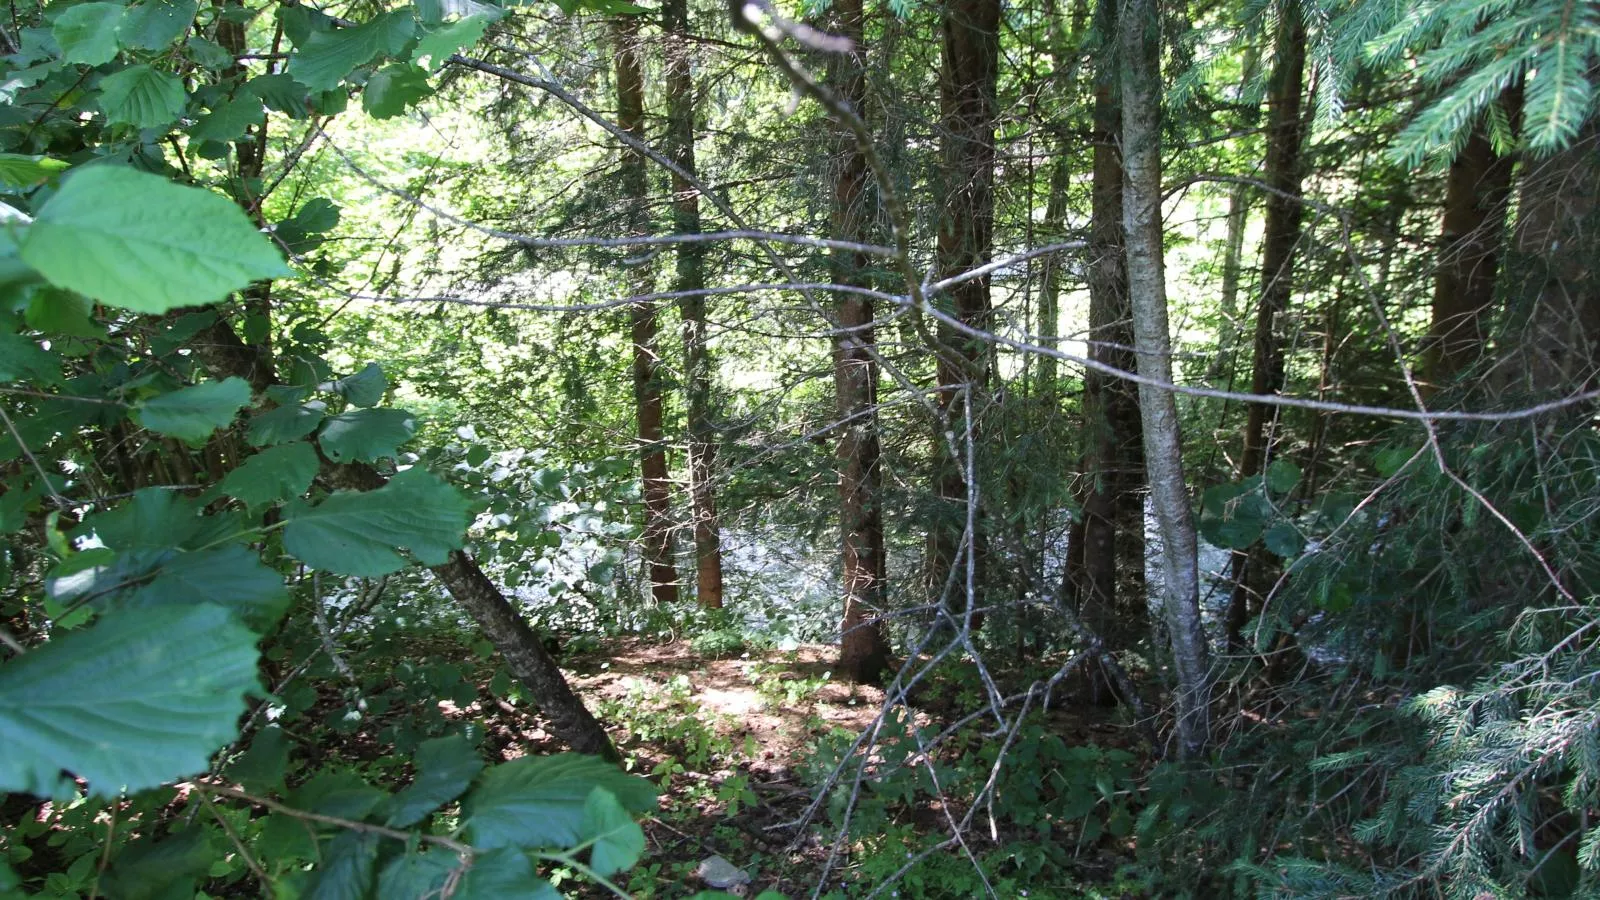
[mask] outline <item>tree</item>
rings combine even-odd
[[[836,447],[843,597],[839,667],[842,677],[859,682],[878,682],[889,663],[890,652],[880,617],[886,612],[886,559],[880,489],[881,454],[878,437],[874,307],[870,296],[840,291],[834,304],[836,334],[833,340],[833,364],[836,414],[842,426]],[[838,122],[834,127],[835,142],[831,231],[839,240],[866,243],[871,222],[867,158],[849,128]],[[832,56],[828,82],[839,99],[859,116],[864,114],[866,96],[863,14],[860,0],[840,0],[834,5],[839,35],[850,41],[851,51]],[[834,249],[830,261],[835,284],[867,287],[867,258],[857,251]]]
[[[995,128],[1001,4],[997,0],[945,0],[941,22],[940,129],[939,209],[935,267],[940,278],[961,275],[990,261],[994,215]],[[966,517],[955,512],[968,507],[968,483],[959,460],[949,455],[951,441],[957,454],[975,452],[977,441],[964,450],[967,417],[977,430],[977,398],[988,382],[990,352],[984,344],[941,324],[937,336],[938,406],[942,420],[935,438],[935,490],[940,506],[929,533],[927,579],[931,596],[954,602],[945,592],[958,561]],[[969,327],[986,330],[990,327],[990,280],[987,274],[966,279],[948,290],[948,302],[954,316]],[[984,552],[981,524],[967,539],[966,553],[978,583]],[[963,587],[969,579],[957,576],[955,596],[967,598],[955,610],[977,600]]]
[[[697,581],[696,599],[703,608],[720,609],[723,605],[722,547],[715,489],[716,437],[712,420],[711,395],[714,368],[709,349],[705,295],[696,293],[706,288],[704,244],[692,242],[678,246],[674,290],[686,293],[680,301],[684,349],[685,393],[688,428],[688,456]],[[687,0],[667,0],[662,6],[666,58],[667,124],[667,155],[686,176],[696,174],[695,152],[696,97],[688,35]],[[672,176],[674,232],[683,236],[701,233],[700,197],[688,178],[676,173]]]
[[[671,516],[670,483],[664,429],[664,401],[660,373],[661,359],[657,345],[659,304],[652,300],[642,300],[630,305],[632,379],[643,494],[644,522],[641,539],[643,560],[655,602],[668,605],[678,601],[678,578],[673,557],[674,524]],[[624,14],[613,19],[618,128],[637,139],[644,137],[644,85],[638,22],[634,16]],[[622,192],[628,231],[635,236],[648,233],[648,183],[645,158],[631,147],[622,148],[619,181]],[[649,260],[634,262],[633,286],[639,295],[652,294],[653,280]]]
[[[1183,758],[1198,758],[1209,743],[1210,656],[1200,612],[1197,537],[1187,491],[1182,454],[1180,425],[1173,393],[1164,386],[1172,383],[1171,341],[1167,308],[1161,206],[1161,115],[1159,18],[1154,0],[1122,0],[1118,24],[1121,82],[1125,249],[1139,376],[1139,403],[1147,478],[1160,537],[1163,579],[1161,600],[1169,631],[1175,671],[1178,749]]]

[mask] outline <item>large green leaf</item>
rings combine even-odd
[[[226,475],[216,490],[240,500],[251,508],[284,501],[301,495],[309,488],[321,464],[313,448],[308,443],[298,442],[269,448],[249,458],[245,463]]]
[[[230,424],[241,409],[250,402],[251,391],[248,383],[236,376],[220,382],[211,381],[163,394],[141,403],[134,412],[134,418],[145,428],[188,441],[201,441],[213,432]]]
[[[605,788],[598,786],[592,789],[584,804],[583,831],[585,841],[591,841],[591,867],[603,877],[631,868],[643,854],[646,844],[645,836],[641,828],[621,805],[614,794]]]
[[[392,798],[387,819],[387,825],[402,828],[413,826],[442,805],[461,795],[484,767],[484,762],[472,745],[458,734],[426,741],[418,748],[415,758],[417,776],[410,786]]]
[[[162,900],[180,896],[193,897],[195,880],[204,875],[221,854],[214,841],[221,836],[199,827],[191,826],[167,836],[145,835],[130,842],[117,856],[114,862],[101,878],[100,887],[111,900]]]
[[[391,64],[380,69],[369,78],[362,95],[363,108],[376,119],[385,119],[400,115],[409,107],[429,96],[433,92],[426,71],[412,64]]]
[[[191,138],[198,141],[232,141],[244,135],[248,128],[261,122],[264,114],[262,101],[256,96],[242,92],[239,96],[221,102],[209,112],[199,118],[189,130]]]
[[[236,734],[246,692],[257,690],[255,636],[221,606],[207,605],[109,612],[90,628],[65,635],[0,666],[0,791],[21,791],[49,796],[59,790],[63,768],[87,780],[92,793],[103,796],[146,789],[204,770],[212,754]]]
[[[417,424],[414,416],[403,410],[384,408],[376,408],[350,411],[329,418],[323,426],[318,436],[318,442],[329,458],[337,463],[357,460],[372,461],[395,455],[398,447],[408,441],[416,432]]]
[[[95,66],[110,62],[118,52],[117,30],[124,12],[123,5],[107,2],[94,2],[80,4],[65,10],[56,19],[52,28],[53,35],[62,52],[64,62]]]
[[[362,821],[387,798],[387,794],[372,786],[357,774],[349,772],[326,772],[316,776],[296,790],[287,802],[294,808],[352,821]]]
[[[55,383],[61,380],[62,359],[56,354],[43,350],[36,341],[16,334],[0,332],[0,383],[27,380]]]
[[[325,414],[325,405],[318,400],[303,404],[289,404],[252,417],[247,430],[247,440],[251,445],[259,447],[299,440],[313,433],[323,421]]]
[[[287,73],[314,91],[327,91],[335,88],[354,70],[380,57],[400,54],[412,37],[415,26],[412,10],[408,7],[381,15],[362,25],[330,31],[314,31],[309,34],[304,44],[288,65]]]
[[[173,554],[162,562],[152,581],[120,601],[120,605],[132,608],[144,608],[170,605],[214,603],[235,611],[250,628],[264,632],[277,622],[288,608],[290,598],[281,575],[261,563],[256,553],[242,546],[236,544],[218,548]]]
[[[293,274],[277,252],[238,206],[216,193],[177,185],[158,176],[109,165],[94,165],[67,175],[59,192],[43,206],[20,246],[21,258],[51,282],[112,305],[146,313],[162,313],[172,308],[213,303],[256,280]]]
[[[174,122],[183,114],[187,101],[187,93],[179,78],[142,64],[128,67],[100,81],[101,94],[99,104],[109,123],[130,125],[137,128],[161,128]]]
[[[430,848],[420,853],[407,853],[392,860],[384,869],[379,879],[377,896],[385,898],[421,898],[442,896],[447,882],[454,882],[451,900],[560,900],[561,895],[546,881],[538,877],[527,855],[512,848],[504,848],[477,855],[465,863],[454,853],[442,848]]]
[[[596,757],[567,753],[543,757],[525,757],[487,770],[463,802],[464,836],[473,846],[486,849],[502,847],[573,847],[585,838],[585,807],[591,792],[598,786],[611,792],[624,809],[637,814],[656,809],[656,791],[647,781],[624,773],[618,767]]]
[[[404,547],[429,566],[445,563],[450,551],[461,548],[464,533],[472,517],[466,497],[422,468],[412,468],[395,476],[385,487],[369,492],[337,492],[315,507],[301,500],[292,501],[285,509],[284,549],[310,566],[348,575],[375,577],[405,568],[406,560],[395,551]]]
[[[125,47],[147,50],[162,50],[174,42],[192,23],[198,9],[197,0],[146,0],[144,2],[127,10],[116,33]]]
[[[413,53],[413,60],[435,71],[442,69],[450,55],[475,44],[482,38],[488,26],[493,20],[489,15],[475,14],[430,31],[420,39]]]
[[[359,407],[373,407],[379,403],[388,389],[388,382],[381,367],[374,363],[370,363],[360,371],[332,382],[322,387],[337,393],[353,405]],[[337,211],[333,216],[333,222],[337,223]]]

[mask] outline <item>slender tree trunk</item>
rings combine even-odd
[[[880,680],[890,661],[890,650],[878,617],[885,611],[886,563],[879,485],[880,452],[876,411],[877,368],[870,351],[875,343],[873,302],[866,296],[841,292],[834,303],[839,333],[834,340],[833,355],[837,416],[845,424],[836,448],[839,482],[844,606],[838,671],[843,678],[866,683]],[[869,175],[865,158],[850,132],[841,125],[835,128],[837,170],[833,179],[832,232],[837,239],[866,243],[871,215],[867,191]],[[863,116],[866,96],[862,0],[835,0],[838,33],[852,42],[854,52],[834,55],[830,62],[829,82],[837,97]],[[867,286],[867,259],[863,254],[840,250],[831,256],[832,276],[837,284]]]
[[[703,608],[718,609],[723,607],[723,579],[720,528],[714,485],[716,452],[715,431],[711,421],[712,360],[709,354],[705,296],[685,296],[680,302],[684,349],[688,431],[688,450],[697,580],[697,600]],[[695,175],[695,99],[688,34],[687,0],[664,0],[662,11],[666,45],[666,82],[668,98],[666,153],[686,174]],[[701,230],[699,194],[686,179],[673,174],[674,229],[679,234],[699,234]],[[704,244],[689,243],[678,246],[675,291],[698,291],[706,288]]]
[[[1515,158],[1495,152],[1484,122],[1474,127],[1463,149],[1451,165],[1447,181],[1430,330],[1424,346],[1422,371],[1429,386],[1436,389],[1443,386],[1482,355],[1486,337],[1486,319],[1494,300],[1496,278],[1509,215],[1510,187]],[[1520,91],[1512,90],[1501,102],[1514,131],[1520,115]]]
[[[994,210],[995,128],[1000,0],[947,0],[942,21],[943,59],[940,79],[942,180],[935,267],[941,279],[976,268],[990,261]],[[974,395],[987,384],[989,352],[984,343],[940,327],[938,363],[939,403],[960,452],[966,419],[975,412]],[[966,522],[967,484],[960,460],[948,458],[943,435],[936,437],[935,489],[941,501],[940,515],[930,529],[928,564],[930,592],[940,597],[958,557],[960,538]],[[941,299],[963,323],[986,330],[991,326],[990,281],[987,275],[962,282]],[[970,555],[976,575],[973,587],[982,583],[983,542],[981,521],[971,536]],[[977,598],[965,591],[955,592],[976,606]],[[957,576],[955,584],[967,584],[968,578]],[[980,620],[975,617],[968,622],[976,628]]]
[[[1164,269],[1162,224],[1160,35],[1156,0],[1123,0],[1120,10],[1123,132],[1125,245],[1139,375],[1170,384],[1173,376]],[[1163,606],[1171,641],[1176,680],[1177,742],[1181,756],[1192,759],[1203,754],[1209,741],[1210,658],[1200,611],[1196,534],[1184,472],[1180,426],[1173,392],[1141,383],[1139,397],[1146,465],[1152,502],[1162,540]]]
[[[1062,267],[1060,255],[1052,253],[1043,259],[1040,283],[1039,316],[1039,343],[1049,349],[1057,349],[1060,341],[1059,310],[1060,287]],[[1044,224],[1046,241],[1055,242],[1064,239],[1071,174],[1069,158],[1065,152],[1058,151],[1051,172]],[[1054,356],[1042,355],[1039,359],[1039,374],[1041,395],[1051,401],[1055,397],[1058,362]]]
[[[1216,381],[1222,377],[1224,370],[1231,360],[1238,337],[1238,297],[1241,278],[1244,238],[1249,216],[1250,194],[1248,185],[1236,184],[1231,186],[1229,193],[1220,306],[1222,320],[1219,331],[1217,351],[1207,374],[1208,381]]]
[[[1252,393],[1259,395],[1276,394],[1284,387],[1285,360],[1276,332],[1277,317],[1286,310],[1292,293],[1296,244],[1299,240],[1302,215],[1301,192],[1301,162],[1304,126],[1302,112],[1306,35],[1298,3],[1285,0],[1279,13],[1275,44],[1275,60],[1269,91],[1266,179],[1273,190],[1266,196],[1261,299],[1254,331]],[[1243,627],[1272,584],[1272,561],[1259,544],[1234,553],[1232,563],[1234,588],[1226,614],[1227,635],[1230,647],[1241,647]],[[1271,441],[1267,422],[1275,408],[1259,403],[1249,405],[1239,472],[1241,479],[1262,474]]]
[[[1142,569],[1143,517],[1139,488],[1143,478],[1137,388],[1124,380],[1090,368],[1084,375],[1084,468],[1086,483],[1082,498],[1082,569],[1076,591],[1083,621],[1114,649],[1124,649],[1148,629],[1144,597],[1117,595],[1119,559],[1134,559]],[[1093,179],[1091,206],[1089,282],[1090,294],[1088,356],[1127,372],[1135,369],[1133,322],[1129,298],[1123,228],[1124,206],[1124,172],[1118,137],[1122,115],[1115,55],[1103,57],[1095,88],[1093,119]],[[1107,2],[1096,9],[1097,29],[1103,35],[1117,34],[1117,9]],[[1096,668],[1090,682],[1092,697],[1098,702],[1111,699],[1110,681]]]
[[[658,373],[658,304],[646,300],[630,307],[632,351],[632,379],[641,463],[644,521],[641,542],[653,599],[658,603],[669,604],[678,601],[678,579],[673,559],[670,485],[663,426],[663,398]],[[636,138],[644,139],[644,91],[637,18],[625,15],[613,18],[616,47],[617,125]],[[648,188],[644,157],[626,146],[621,151],[620,179],[629,232],[642,235],[648,231]],[[635,288],[639,294],[649,293],[653,284],[648,261],[636,264]]]
[[[604,729],[583,704],[526,620],[466,553],[456,551],[445,564],[431,568],[459,605],[470,615],[550,722],[550,731],[576,751],[615,760],[620,758]],[[191,348],[214,377],[237,376],[248,380],[257,395],[279,383],[270,363],[264,366],[258,349],[243,343],[226,321],[218,320],[191,340]],[[382,487],[386,479],[371,467],[361,463],[342,464],[324,463],[322,478],[335,489],[368,491]]]

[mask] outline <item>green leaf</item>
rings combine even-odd
[[[242,502],[249,507],[257,507],[284,501],[301,495],[309,488],[320,466],[316,453],[308,443],[298,442],[269,448],[254,455],[224,477],[217,490]]]
[[[91,792],[100,796],[144,790],[206,769],[210,756],[237,733],[237,720],[244,710],[244,693],[258,690],[255,637],[220,606],[203,605],[110,612],[86,630],[71,632],[0,666],[0,762],[0,791],[22,791],[48,796],[57,792],[63,768],[87,780]]]
[[[592,841],[590,866],[602,876],[609,876],[632,867],[642,856],[646,846],[644,832],[609,790],[598,786],[592,789],[585,802],[582,829],[584,840]]]
[[[236,62],[232,54],[216,43],[201,37],[192,36],[186,41],[185,46],[193,60],[202,67],[214,71],[220,71],[231,68]]]
[[[426,71],[416,66],[408,64],[391,64],[375,72],[369,79],[362,95],[363,107],[375,119],[385,119],[400,115],[410,106],[429,96],[433,92]]]
[[[336,492],[314,508],[301,500],[292,501],[285,510],[284,547],[290,554],[312,566],[345,575],[374,577],[402,569],[408,563],[395,550],[406,547],[428,566],[445,563],[449,552],[460,548],[472,515],[466,497],[421,468],[411,468],[395,476],[384,487],[368,492]]]
[[[326,406],[318,400],[303,404],[286,405],[252,417],[247,430],[247,441],[253,446],[259,447],[299,440],[312,434],[324,420]]]
[[[145,428],[187,441],[202,441],[217,429],[227,427],[242,408],[250,402],[251,392],[249,384],[235,375],[221,382],[210,381],[161,395],[140,403],[134,413],[135,420]]]
[[[47,156],[27,155],[11,153],[0,153],[0,183],[15,189],[30,189],[55,178],[69,168],[70,164]]]
[[[117,31],[118,36],[125,47],[155,51],[165,49],[182,35],[192,23],[198,10],[197,0],[148,0],[126,10]]]
[[[327,32],[313,31],[288,66],[287,73],[314,91],[327,91],[335,88],[353,71],[380,56],[395,56],[402,52],[414,32],[415,22],[410,8],[404,8],[381,15],[362,25]]]
[[[1298,555],[1304,548],[1306,543],[1304,538],[1296,527],[1287,523],[1279,523],[1266,531],[1263,541],[1269,551],[1281,557],[1290,558]]]
[[[391,799],[386,824],[392,827],[403,828],[411,827],[444,804],[458,797],[484,767],[484,763],[474,747],[458,734],[426,741],[417,749],[415,761],[417,776],[411,785]]]
[[[389,385],[381,367],[374,363],[369,363],[359,372],[328,384],[324,389],[337,393],[353,405],[360,407],[374,407],[381,401]]]
[[[341,216],[340,207],[325,198],[313,198],[302,205],[292,218],[276,224],[273,230],[278,240],[288,246],[292,253],[303,253],[320,245],[322,241],[318,236],[333,230],[339,223]]]
[[[100,880],[100,888],[111,900],[159,900],[176,896],[194,896],[194,880],[206,874],[209,868],[222,854],[214,843],[212,832],[198,827],[190,826],[170,835],[158,838],[151,836],[137,838],[124,847]]]
[[[441,70],[451,55],[480,41],[492,19],[486,15],[471,15],[431,31],[422,37],[412,55],[413,61],[434,71]]]
[[[119,605],[129,608],[151,608],[160,606],[214,603],[232,610],[252,629],[264,633],[280,620],[291,602],[282,577],[262,563],[255,552],[237,544],[219,548],[173,554],[163,562],[151,582],[121,601]]]
[[[191,138],[198,141],[212,140],[226,142],[235,140],[243,136],[248,128],[261,122],[264,115],[262,102],[259,98],[251,94],[241,92],[240,96],[224,101],[207,113],[201,116],[189,130]]]
[[[374,834],[345,830],[333,838],[325,852],[322,864],[315,869],[311,883],[301,896],[301,900],[366,900],[374,881],[380,837]]]
[[[0,891],[11,891],[17,889],[20,885],[20,880],[4,858],[0,858]]]
[[[277,252],[238,206],[216,193],[175,184],[154,175],[108,165],[94,165],[67,175],[61,188],[40,211],[21,244],[22,259],[53,283],[109,304],[144,313],[163,313],[172,308],[213,303],[256,280],[293,274]]]
[[[416,419],[407,411],[385,408],[349,411],[329,418],[323,426],[318,436],[318,441],[326,455],[335,462],[346,462],[354,460],[373,461],[394,455],[397,449],[415,434],[417,427]]]
[[[177,492],[156,487],[138,490],[131,501],[92,516],[85,525],[107,546],[118,550],[188,548],[195,546],[194,541],[207,530],[207,520],[202,518],[199,504]]]
[[[287,114],[296,119],[304,119],[307,113],[307,101],[308,89],[289,74],[280,73],[271,75],[263,75],[253,78],[243,86],[243,91],[259,98],[268,109]]]
[[[569,848],[578,844],[584,839],[585,805],[594,787],[609,789],[624,809],[637,814],[655,809],[656,791],[650,783],[622,772],[615,766],[596,757],[565,753],[542,757],[524,757],[487,770],[463,802],[464,836],[475,847]]]
[[[1402,448],[1387,448],[1377,452],[1374,456],[1374,465],[1379,475],[1385,478],[1394,477],[1417,453],[1416,449]]]
[[[370,785],[358,775],[348,772],[320,773],[298,789],[288,801],[293,808],[357,822],[364,819],[387,797],[384,792]]]
[[[43,350],[36,341],[16,334],[0,332],[0,383],[20,381],[31,381],[49,383],[60,383],[62,360],[57,354]]]
[[[514,849],[504,848],[477,855],[467,864],[450,851],[440,848],[430,848],[420,853],[408,853],[392,860],[385,868],[379,879],[377,896],[386,898],[435,897],[443,896],[445,887],[455,873],[460,872],[450,896],[452,900],[560,900],[561,896],[547,881],[537,877],[531,862],[525,854]]]
[[[240,784],[247,790],[258,794],[283,793],[292,744],[282,728],[276,725],[269,725],[256,734],[247,750],[231,763],[226,770],[227,776]]]
[[[1300,482],[1302,475],[1301,470],[1291,461],[1280,458],[1272,462],[1267,468],[1265,475],[1266,483],[1273,493],[1284,494],[1294,489]]]
[[[101,65],[114,59],[118,51],[117,33],[124,11],[120,3],[94,2],[74,6],[64,11],[57,17],[51,31],[62,52],[61,58],[66,62],[91,66]]]
[[[162,128],[174,122],[182,115],[187,103],[187,93],[181,81],[176,77],[142,64],[131,66],[101,80],[100,109],[105,113],[110,124],[124,124],[139,128]]]

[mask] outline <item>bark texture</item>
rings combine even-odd
[[[1280,9],[1275,37],[1274,65],[1269,86],[1265,178],[1272,189],[1266,195],[1260,303],[1254,331],[1251,392],[1258,395],[1278,394],[1285,385],[1285,359],[1277,331],[1278,317],[1287,309],[1293,290],[1295,251],[1300,235],[1303,207],[1300,201],[1302,177],[1301,159],[1304,134],[1303,99],[1306,35],[1298,4],[1289,0]],[[1259,545],[1235,552],[1232,561],[1234,588],[1226,614],[1227,637],[1231,647],[1241,647],[1242,629],[1272,584],[1274,567],[1270,555]],[[1242,479],[1262,474],[1272,441],[1268,422],[1276,407],[1258,403],[1249,404],[1238,475]]]
[[[876,412],[878,372],[871,351],[875,342],[873,302],[866,296],[841,292],[834,303],[839,334],[834,338],[833,357],[837,415],[844,424],[836,448],[840,502],[843,604],[839,672],[843,678],[860,682],[879,682],[890,662],[890,651],[879,616],[886,610],[885,595],[886,562],[879,485],[880,450]],[[837,239],[866,243],[872,217],[868,197],[869,174],[865,158],[853,135],[841,125],[835,128],[837,169],[833,181],[832,231]],[[862,0],[835,0],[838,33],[852,41],[855,53],[834,55],[828,79],[836,95],[859,115],[864,115],[865,94]],[[867,286],[867,257],[841,249],[832,255],[833,278],[837,284]]]
[[[711,393],[714,367],[709,352],[705,296],[686,296],[679,301],[682,324],[688,435],[688,455],[696,566],[696,599],[703,608],[720,609],[723,605],[723,578],[720,527],[715,490],[716,432],[711,417]],[[696,175],[695,130],[695,97],[686,0],[665,0],[662,10],[666,55],[666,83],[668,99],[666,141],[667,156],[687,174]],[[673,173],[673,216],[675,233],[686,235],[701,233],[700,197],[688,179]],[[674,290],[690,292],[706,288],[704,244],[686,243],[677,247]]]
[[[665,605],[677,602],[679,595],[678,578],[673,558],[673,525],[671,517],[670,484],[663,425],[664,404],[658,372],[660,361],[658,346],[658,305],[652,300],[631,305],[632,379],[641,467],[644,519],[641,540],[644,562],[654,601]],[[644,87],[636,16],[617,16],[613,21],[617,99],[617,125],[635,138],[644,139]],[[620,177],[627,229],[632,234],[648,233],[646,158],[628,147],[621,148]],[[636,263],[635,287],[638,294],[650,293],[653,284],[648,261]]]
[[[1171,352],[1163,256],[1161,160],[1161,98],[1159,20],[1154,0],[1122,0],[1119,23],[1122,81],[1125,245],[1139,375],[1170,384],[1172,377]],[[1162,542],[1163,608],[1169,632],[1176,679],[1176,739],[1180,756],[1191,759],[1202,756],[1209,741],[1210,658],[1200,612],[1196,533],[1184,473],[1179,419],[1172,391],[1141,383],[1139,394],[1145,457],[1152,502]]]
[[[948,277],[986,264],[991,258],[994,209],[996,91],[1001,3],[996,0],[946,0],[942,25],[943,49],[940,85],[941,111],[941,199],[935,261],[939,278]],[[935,489],[941,505],[929,535],[928,578],[930,593],[941,597],[959,555],[960,539],[966,522],[967,486],[960,460],[949,458],[942,434],[936,440]],[[986,344],[941,326],[937,369],[939,405],[960,449],[964,440],[960,434],[976,394],[987,383],[989,354]],[[991,317],[989,276],[968,279],[934,302],[946,305],[964,324],[988,330]],[[983,560],[982,533],[973,533],[971,552],[975,570]],[[953,592],[975,603],[968,591]],[[966,585],[968,578],[957,576],[955,584]],[[973,580],[982,584],[981,572]]]

